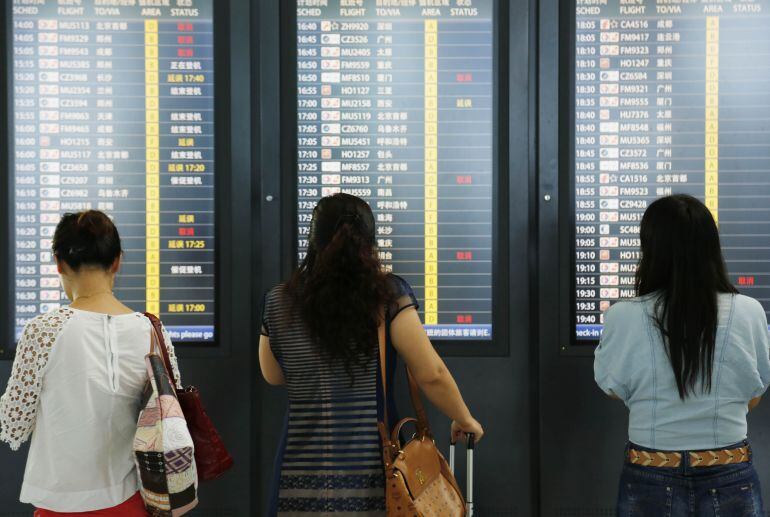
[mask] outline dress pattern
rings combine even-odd
[[[378,417],[382,412],[382,399],[379,378],[379,362],[376,343],[369,360],[354,366],[352,379],[342,364],[330,364],[310,339],[297,312],[292,306],[284,286],[277,286],[265,296],[262,333],[270,338],[271,349],[283,370],[288,391],[289,406],[282,444],[279,448],[273,502],[267,515],[285,517],[313,514],[338,516],[349,515],[380,517],[385,515],[384,480],[380,441],[377,425]],[[417,305],[411,289],[402,279],[393,276],[400,303],[388,311],[389,321],[405,308]],[[389,367],[395,360],[395,352],[388,342]]]

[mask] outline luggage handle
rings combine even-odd
[[[466,517],[473,517],[474,508],[473,497],[473,467],[474,461],[475,435],[472,433],[468,433],[466,442],[467,450],[466,481],[467,485],[466,490]],[[456,442],[453,436],[450,439],[449,462],[450,470],[454,475],[456,460]]]

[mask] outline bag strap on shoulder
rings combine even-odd
[[[173,370],[162,330],[162,325],[159,319],[153,314],[146,312],[144,314],[150,321],[160,349],[163,359],[165,367],[175,389],[177,388],[178,384]]]
[[[383,419],[385,426],[389,425],[388,406],[388,394],[386,366],[386,332],[384,318],[378,328],[378,344],[379,352],[380,374],[381,382],[383,393]]]

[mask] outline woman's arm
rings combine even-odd
[[[51,350],[64,319],[58,318],[53,312],[54,318],[49,315],[32,320],[25,328],[17,347],[14,363],[5,394],[0,399],[0,440],[9,444],[12,450],[18,450],[21,445],[29,439],[35,428],[44,371],[47,365]]]
[[[476,440],[480,440],[484,433],[483,428],[472,416],[464,401],[455,381],[446,366],[433,347],[425,331],[415,308],[410,307],[400,312],[391,323],[390,334],[394,346],[407,365],[419,387],[436,407],[455,422],[453,426],[453,434],[474,433]]]
[[[285,385],[285,378],[282,370],[271,349],[269,337],[263,334],[260,338],[259,349],[259,358],[260,366],[264,379],[271,385]]]

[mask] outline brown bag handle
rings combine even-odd
[[[153,333],[155,336],[155,340],[151,339],[153,347],[157,340],[159,350],[160,349],[167,372],[172,382],[174,389],[178,389],[178,384],[170,360],[162,329],[162,325],[159,319],[153,314],[145,312],[144,315],[150,320],[153,329]]]

